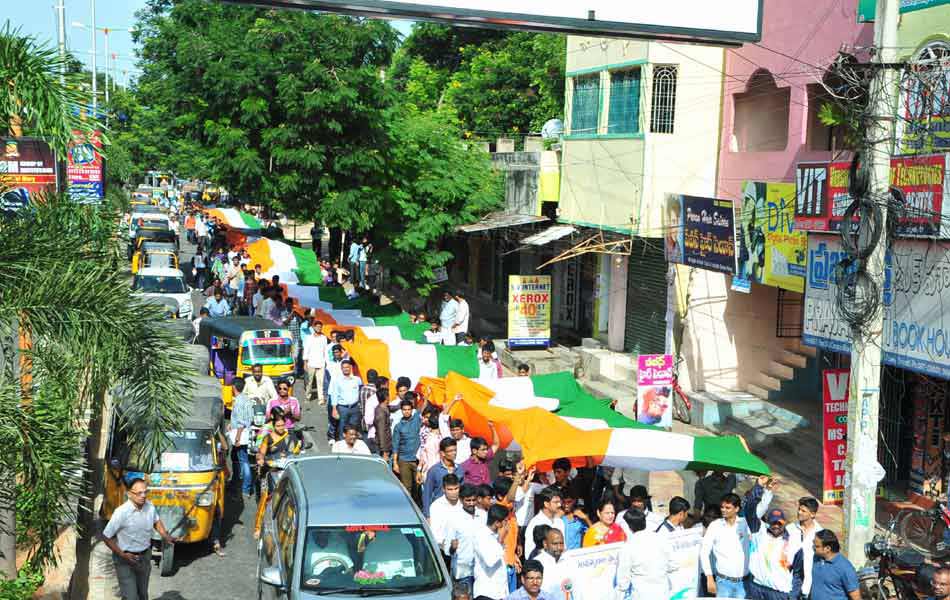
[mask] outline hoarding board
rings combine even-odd
[[[747,181],[743,185],[742,206],[737,210],[736,223],[736,238],[738,242],[736,257],[736,278],[802,293],[804,289],[804,280],[807,244],[806,233],[795,228],[796,186],[789,183],[772,183]]]
[[[823,455],[823,477],[822,504],[842,504],[844,495],[845,464],[847,448],[846,438],[850,373],[848,369],[831,369],[822,371],[823,441],[822,445]]]
[[[668,428],[672,427],[672,405],[673,357],[669,354],[640,354],[638,358],[637,385],[637,419],[640,423]]]
[[[884,363],[905,369],[950,380],[950,312],[945,311],[944,305],[950,298],[950,243],[931,240],[902,239],[895,241],[885,258],[885,281],[883,293],[884,327],[882,340]],[[803,340],[806,344],[832,351],[850,353],[852,332],[836,308],[838,289],[836,266],[845,256],[838,235],[809,234],[804,316]]]
[[[101,152],[102,145],[99,132],[94,132],[88,136],[81,131],[74,131],[74,142],[70,147],[67,153],[66,173],[68,194],[74,201],[82,203],[96,203],[101,202],[104,196],[103,173],[103,164]]]
[[[667,0],[663,2],[619,2],[615,0],[589,0],[583,3],[560,0],[514,4],[503,0],[230,0],[240,4],[332,12],[391,19],[431,20],[456,25],[482,27],[498,27],[610,37],[629,37],[672,38],[729,45],[760,41],[762,28],[762,0],[722,0],[715,2],[700,0]]]
[[[58,172],[54,154],[47,143],[38,139],[22,138],[0,138],[2,145],[0,159],[0,210],[7,211],[17,210],[29,205],[40,194],[57,192]]]
[[[665,247],[667,261],[730,274],[735,272],[735,229],[732,200],[727,200],[667,193],[664,226],[666,232]]]
[[[549,346],[551,335],[551,275],[509,275],[508,328],[508,343],[510,347],[525,346]]]

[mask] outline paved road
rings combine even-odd
[[[226,556],[222,558],[213,554],[208,544],[179,545],[176,551],[176,572],[170,577],[161,577],[157,569],[153,569],[150,588],[150,597],[154,600],[193,600],[230,599],[239,600],[256,598],[257,545],[253,537],[253,529],[256,506],[255,501],[244,501],[239,497],[229,496],[226,502],[222,541]],[[304,424],[316,428],[312,435],[316,443],[311,452],[327,452],[326,433],[326,407],[304,402],[302,406],[302,419]],[[183,267],[189,266],[194,247],[183,241],[180,256]],[[195,292],[193,299],[196,312],[203,305],[203,299]],[[295,386],[295,396],[303,398],[302,385],[298,382]]]

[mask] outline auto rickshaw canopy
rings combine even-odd
[[[205,317],[201,319],[199,331],[196,342],[210,347],[212,336],[238,341],[244,332],[253,331],[256,337],[279,337],[286,334],[287,330],[278,326],[271,320],[258,317],[238,316],[231,317]]]

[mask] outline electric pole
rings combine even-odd
[[[875,523],[877,478],[867,473],[877,470],[880,388],[884,318],[882,301],[863,330],[852,329],[852,341],[849,394],[846,472],[844,503],[845,530],[843,548],[850,559],[857,564],[863,563],[864,545],[872,539]],[[874,36],[873,78],[870,85],[870,118],[866,137],[868,143],[861,160],[868,166],[870,178],[868,194],[880,208],[880,230],[886,232],[887,207],[885,199],[889,197],[890,177],[890,159],[894,133],[895,103],[894,98],[897,93],[894,65],[896,55],[899,0],[877,0]],[[883,294],[886,239],[882,237],[863,264],[868,278],[875,285],[877,295]],[[862,218],[859,245],[868,238],[867,230],[870,225]],[[842,227],[849,227],[850,223],[843,223]]]
[[[57,13],[58,37],[58,44],[60,56],[62,63],[60,70],[60,84],[65,84],[66,57],[65,14],[65,0],[60,0],[56,7]]]
[[[109,28],[103,28],[105,49],[105,59],[106,63],[105,68],[105,99],[106,105],[108,105],[110,96],[109,87]],[[93,21],[93,29],[95,32],[95,24]]]
[[[94,118],[97,114],[97,54],[96,31],[96,0],[91,0],[91,22],[92,44],[92,60],[91,64],[92,74],[92,111]]]

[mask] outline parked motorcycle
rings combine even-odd
[[[861,598],[865,600],[887,600],[893,598],[900,600],[913,600],[932,594],[931,581],[936,566],[927,562],[924,554],[913,549],[892,544],[893,531],[898,521],[896,517],[891,520],[887,535],[877,535],[864,547],[869,563],[858,572]]]

